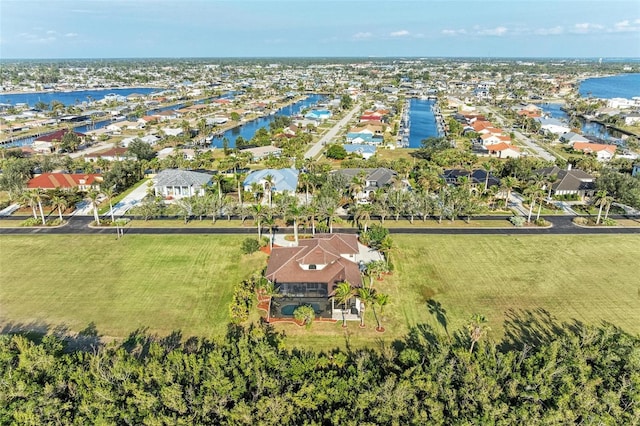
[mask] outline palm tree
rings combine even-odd
[[[343,305],[343,309],[341,310],[343,323],[342,322],[342,327],[345,328],[347,327],[346,323],[345,312],[347,309],[347,304],[351,298],[354,294],[353,288],[349,282],[343,281],[338,284],[333,296],[335,301],[339,304]]]
[[[243,189],[242,186],[243,178],[242,180],[243,175],[240,173],[235,172],[234,175],[234,180],[235,178],[237,184],[238,198],[239,205],[242,207],[243,205],[243,200],[242,193]]]
[[[290,203],[285,212],[285,216],[293,221],[294,237],[296,245],[298,244],[299,240],[298,231],[298,227],[299,221],[303,220],[307,217],[305,211],[303,207],[297,204],[297,198],[294,198],[294,201]]]
[[[387,294],[379,293],[375,296],[374,303],[372,306],[374,310],[374,315],[377,322],[377,326],[376,331],[383,332],[385,328],[382,326],[378,316],[375,313],[375,305],[380,306],[380,315],[382,315],[383,310],[385,306],[389,303],[389,297]]]
[[[46,198],[46,194],[39,189],[33,189],[32,192],[33,200],[37,203],[39,210],[42,222],[42,225],[46,225],[46,222],[44,214],[42,202]]]
[[[267,191],[268,197],[268,201],[269,207],[272,207],[272,190],[275,183],[275,179],[273,175],[267,174],[264,178],[264,189],[266,193]]]
[[[25,191],[21,193],[19,199],[21,204],[25,204],[32,208],[32,212],[34,219],[38,219],[36,208],[36,204],[35,195],[33,191],[29,190],[30,191]]]
[[[471,319],[470,322],[467,326],[471,342],[470,351],[471,354],[475,345],[491,328],[486,325],[487,319],[483,315],[479,314],[474,314]]]
[[[219,173],[215,175],[213,175],[212,179],[215,183],[216,182],[218,194],[218,199],[221,200],[222,198],[222,184],[225,180],[225,178],[223,174]]]
[[[282,296],[279,291],[272,282],[265,279],[260,287],[261,292],[263,296],[269,297],[269,302],[267,312],[267,320],[266,318],[267,323],[270,322],[270,314],[272,302],[273,298],[277,298]]]
[[[95,221],[98,226],[100,225],[100,221],[98,211],[98,199],[101,195],[100,192],[95,189],[91,189],[87,194],[87,197],[93,209],[94,217]]]
[[[308,173],[301,173],[299,176],[299,184],[304,186],[305,188],[305,204],[308,205],[309,203],[309,189],[312,183],[311,180],[312,180],[312,176]]]
[[[599,207],[598,215],[597,217],[596,224],[597,226],[600,222],[602,211],[604,207],[607,202],[607,198],[608,194],[606,190],[601,190],[596,193],[596,195],[594,204]]]
[[[615,200],[613,196],[607,195],[605,198],[604,203],[605,201],[606,206],[604,218],[605,222],[607,220],[611,206],[614,201]]]
[[[363,287],[358,289],[358,296],[361,302],[361,306],[360,319],[361,319],[360,326],[365,328],[365,309],[367,305],[371,305],[377,324],[378,320],[375,310],[374,306],[376,294],[376,290],[372,288],[367,288]]]
[[[361,204],[355,203],[352,212],[353,216],[353,220],[359,228],[360,223],[363,223],[363,231],[366,233],[368,229],[368,225],[370,220],[371,220],[371,216],[373,212],[373,206],[370,204]]]
[[[68,205],[68,202],[66,198],[58,195],[51,197],[51,201],[54,207],[58,209],[59,217],[61,223],[63,220],[63,211],[67,209]]]
[[[306,205],[305,209],[307,216],[310,220],[311,221],[311,225],[312,235],[315,235],[315,227],[316,217],[317,217],[319,213],[319,209],[317,205],[315,203],[311,203],[311,204]]]
[[[250,211],[251,215],[256,223],[257,227],[258,236],[258,240],[261,240],[261,222],[265,215],[267,211],[262,204],[253,204]]]
[[[486,173],[485,178],[484,192],[487,192],[488,188],[488,183],[490,175],[493,170],[493,163],[489,161],[487,161],[482,163],[482,168],[485,172]]]
[[[275,219],[272,213],[268,212],[265,216],[263,222],[269,230],[269,246],[271,250],[273,247],[273,237],[275,225]]]
[[[294,312],[294,316],[296,320],[302,321],[302,322],[308,330],[311,327],[312,323],[315,318],[315,311],[312,306],[307,304],[308,305],[302,305],[296,308]]]
[[[508,176],[510,177],[505,177],[501,182],[501,188],[506,191],[505,204],[504,208],[507,209],[510,196],[513,189],[518,185],[518,181],[516,178],[512,177]]]
[[[111,221],[112,224],[115,224],[114,211],[112,203],[113,198],[115,194],[114,187],[109,187],[111,188],[104,188],[102,192],[103,194],[106,198],[109,204],[110,209]]]

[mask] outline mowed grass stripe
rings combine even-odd
[[[5,322],[57,324],[63,323],[72,329],[80,330],[93,320],[101,332],[107,335],[121,336],[139,327],[148,327],[151,332],[166,333],[180,329],[186,334],[218,335],[224,332],[228,319],[228,304],[231,299],[234,283],[247,277],[264,262],[264,255],[243,256],[239,250],[242,236],[128,236],[119,241],[110,236],[69,236],[15,237],[0,238],[3,255],[0,274],[0,318]]]

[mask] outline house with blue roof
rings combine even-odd
[[[348,154],[357,154],[361,156],[366,160],[375,155],[376,151],[376,146],[368,144],[361,144],[353,143],[351,144],[344,144],[342,145],[345,150]]]
[[[281,193],[285,191],[295,193],[298,185],[298,180],[299,172],[297,169],[289,168],[283,169],[267,169],[254,171],[247,176],[243,182],[244,191],[251,191],[251,187],[253,183],[256,183],[265,189],[267,180],[267,176],[271,176],[272,183],[271,188],[271,193]]]
[[[324,109],[314,109],[307,113],[304,117],[307,119],[309,119],[317,121],[324,121],[331,117],[332,115],[331,111]]]

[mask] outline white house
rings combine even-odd
[[[551,133],[560,135],[569,132],[571,129],[568,125],[561,121],[557,119],[553,118],[537,118],[541,125],[541,129]]]
[[[204,173],[190,171],[178,169],[166,169],[157,174],[154,180],[154,191],[156,196],[161,196],[165,198],[172,199],[188,197],[196,195],[201,196],[205,195],[205,188],[209,183],[211,179],[211,175]]]

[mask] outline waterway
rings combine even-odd
[[[221,135],[216,137],[212,140],[211,147],[222,147],[225,137],[229,142],[229,146],[234,148],[236,139],[240,136],[246,140],[250,140],[260,128],[268,127],[270,123],[274,120],[276,115],[287,116],[295,116],[301,113],[304,109],[312,107],[322,101],[326,97],[323,95],[313,94],[302,100],[277,110],[274,115],[268,115],[245,123],[238,127],[233,128],[226,131]]]
[[[604,140],[612,141],[613,142],[617,141],[622,137],[621,133],[614,130],[607,129],[605,126],[599,123],[580,119],[581,127],[581,133],[586,136],[594,136]],[[562,104],[552,103],[537,104],[541,109],[551,117],[560,120],[565,123],[568,123],[569,117],[567,113],[562,108]]]
[[[590,78],[585,80],[580,83],[579,90],[580,95],[584,97],[591,97],[607,99],[614,98],[625,98],[630,99],[634,97],[640,97],[640,73],[633,73],[629,74],[623,74],[614,76],[594,78]]]
[[[435,104],[435,100],[427,100],[412,98],[409,102],[409,118],[410,122],[409,129],[409,148],[420,148],[422,140],[431,137],[437,137],[442,136],[438,129],[433,108]]]
[[[10,105],[26,104],[33,108],[37,102],[44,102],[48,104],[54,101],[60,102],[66,106],[70,106],[104,99],[106,95],[113,94],[120,96],[127,96],[133,93],[146,95],[152,93],[162,91],[162,89],[154,88],[115,88],[113,89],[87,90],[64,92],[55,91],[45,92],[36,92],[9,94],[0,94],[0,104],[12,104]]]

